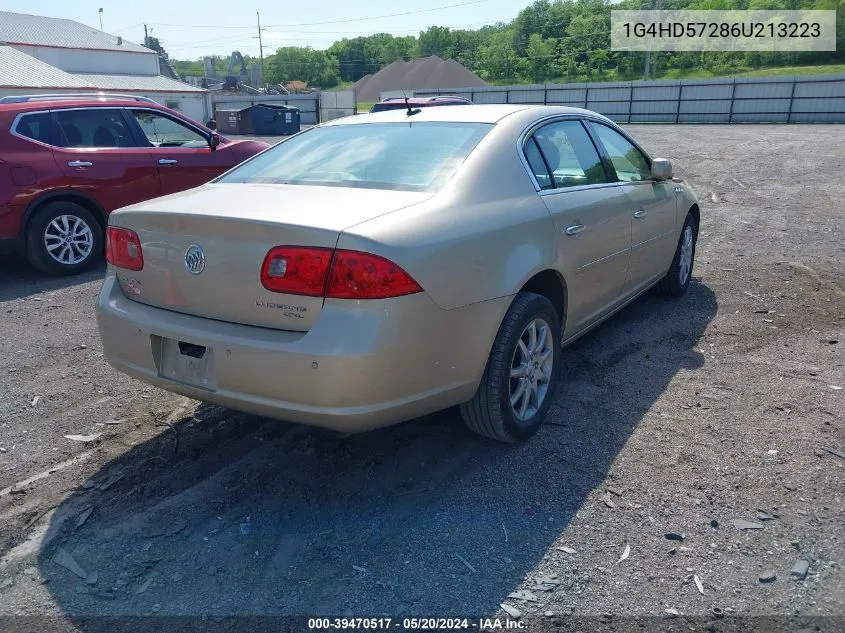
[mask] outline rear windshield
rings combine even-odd
[[[440,189],[493,126],[492,124],[439,122],[402,122],[342,125],[313,128],[282,142],[220,177],[216,183],[257,183],[311,185],[415,191],[430,191]]]

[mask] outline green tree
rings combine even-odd
[[[340,74],[338,60],[324,51],[315,50],[309,47],[281,47],[274,54],[264,59],[268,83],[282,83],[297,80],[306,82],[310,86],[316,86],[324,88],[334,87],[339,82]]]

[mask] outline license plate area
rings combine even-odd
[[[160,377],[176,382],[197,388],[213,391],[217,389],[214,360],[214,349],[192,342],[151,335],[151,345],[156,366]]]

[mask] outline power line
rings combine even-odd
[[[265,25],[264,29],[271,28],[295,28],[305,26],[313,26],[331,24],[336,24],[356,22],[426,13],[448,9],[480,4],[488,2],[488,0],[471,0],[471,1],[411,11],[356,18],[308,23]],[[158,26],[192,28],[235,29],[254,29],[254,26],[214,25],[182,24],[149,22],[150,25]]]

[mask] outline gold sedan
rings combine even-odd
[[[458,404],[470,429],[509,443],[526,439],[538,429],[554,399],[563,347],[657,284],[667,295],[682,296],[690,283],[700,219],[698,202],[688,185],[674,178],[669,160],[650,157],[618,126],[594,112],[564,107],[475,105],[391,111],[336,120],[294,135],[199,188],[124,208],[111,214],[107,234],[108,271],[96,310],[106,358],[119,370],[170,391],[247,412],[350,432],[388,425]]]

